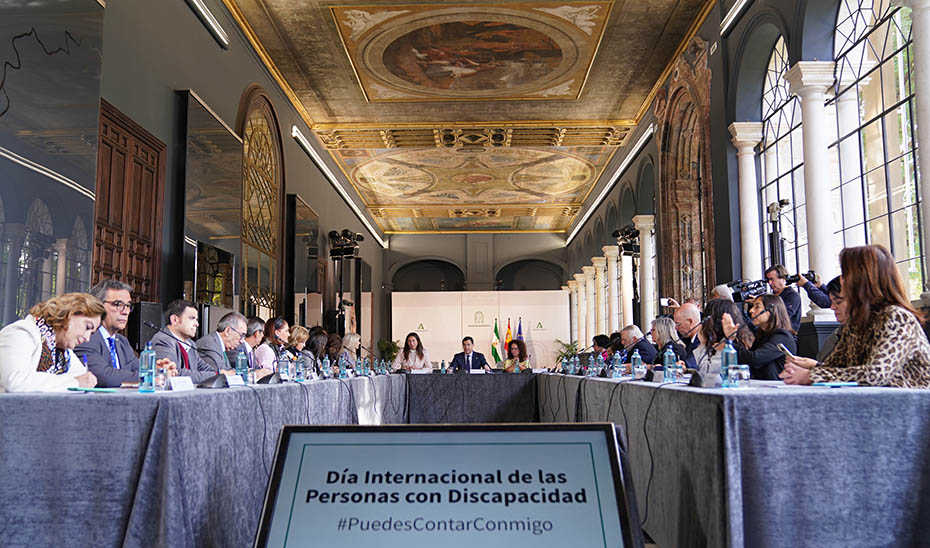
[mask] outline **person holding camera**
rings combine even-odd
[[[779,296],[783,302],[789,318],[791,329],[796,333],[800,327],[801,313],[801,300],[797,291],[787,285],[788,271],[782,264],[776,264],[765,270],[765,277],[768,284],[774,295]]]
[[[739,363],[749,364],[752,379],[777,380],[784,367],[786,356],[779,348],[780,343],[791,352],[796,352],[795,332],[792,330],[785,305],[778,295],[764,294],[755,298],[749,313],[749,318],[756,329],[754,340],[748,347],[738,339],[734,340],[734,346],[737,351]],[[724,314],[722,320],[723,330],[726,337],[732,339],[738,328],[729,314]]]
[[[830,308],[832,303],[830,296],[823,286],[819,281],[819,275],[812,271],[808,271],[807,275],[814,274],[815,279],[808,279],[804,274],[797,274],[798,281],[797,286],[804,289],[807,293],[810,300],[819,307],[823,309]]]

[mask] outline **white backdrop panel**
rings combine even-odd
[[[475,342],[475,350],[484,354],[488,362],[493,366],[494,362],[491,352],[491,343],[493,336],[494,321],[499,315],[499,292],[491,291],[484,292],[476,291],[461,293],[462,299],[461,319],[462,325],[462,337],[471,336]],[[462,351],[460,345],[456,352]]]
[[[417,332],[431,360],[437,363],[444,359],[449,362],[454,354],[461,351],[462,325],[462,292],[395,292],[391,294],[392,300],[392,339],[398,341],[401,351],[406,335],[411,332]]]
[[[523,334],[532,367],[550,367],[554,365],[558,349],[555,340],[569,341],[570,337],[568,291],[556,290],[554,291],[518,291],[500,292],[500,311],[502,326],[501,334],[502,342],[505,335],[507,318],[511,319],[513,337],[516,338],[518,320],[522,318]]]

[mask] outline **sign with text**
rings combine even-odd
[[[533,544],[536,548],[575,546],[630,547],[626,500],[623,491],[611,424],[527,425],[398,426],[380,427],[286,427],[280,440],[257,541],[257,546],[356,546],[375,545],[385,547],[507,547]]]

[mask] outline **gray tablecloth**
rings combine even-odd
[[[463,374],[443,375],[407,375],[409,413],[408,418],[411,424],[534,422],[538,421],[536,395],[536,374]]]
[[[336,424],[404,422],[406,387],[403,376],[385,377],[322,381],[312,383],[145,395],[129,390],[113,394],[5,394],[0,397],[0,546],[249,546],[254,538],[278,435],[283,424]]]
[[[629,457],[644,529],[662,546],[802,547],[930,546],[930,391],[872,388],[761,387],[744,390],[702,389],[646,383],[619,383],[610,380],[541,375],[538,383],[541,420],[613,421],[624,426],[629,438]]]

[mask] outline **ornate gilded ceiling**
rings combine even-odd
[[[258,0],[224,0],[251,40],[385,232],[500,231],[565,231],[650,101],[656,85],[678,49],[713,2],[702,0],[635,0],[575,2],[473,2],[451,3]]]

